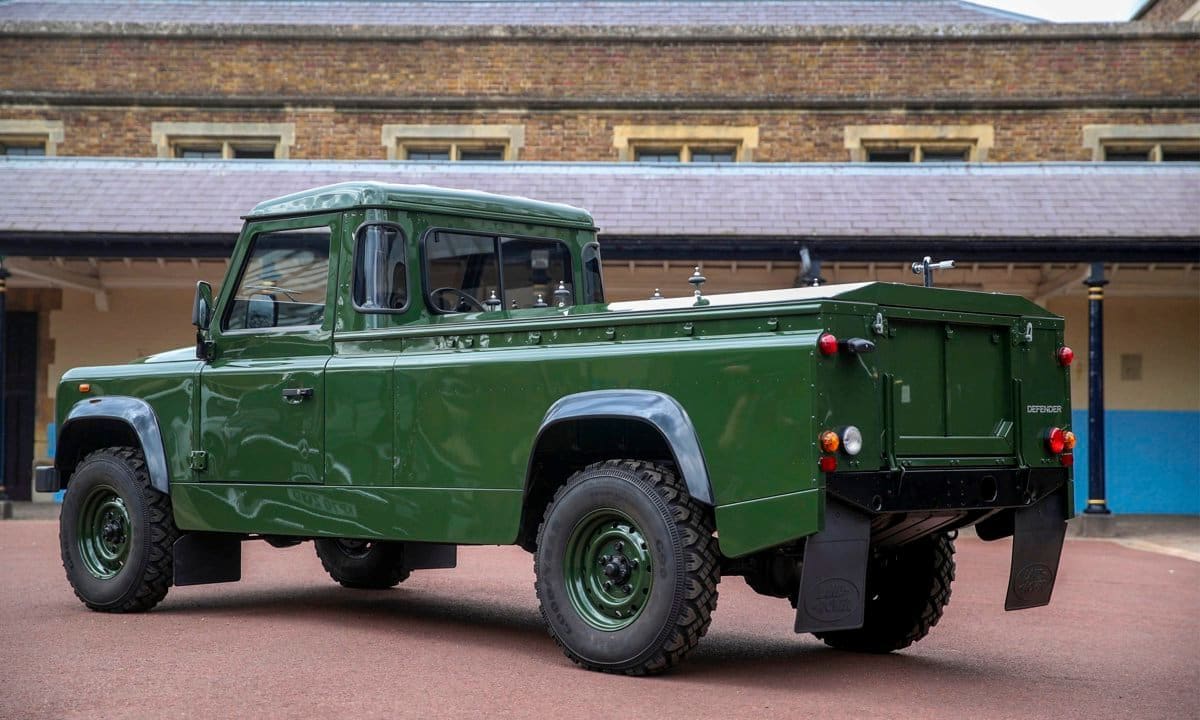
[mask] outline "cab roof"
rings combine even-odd
[[[500,195],[477,191],[445,188],[423,185],[394,184],[371,181],[341,183],[319,187],[264,201],[256,205],[244,218],[249,220],[286,215],[299,215],[367,207],[382,207],[424,211],[595,230],[594,218],[586,211],[569,205],[543,202],[515,196]]]

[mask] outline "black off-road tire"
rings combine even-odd
[[[390,589],[411,576],[404,563],[404,547],[402,543],[378,541],[369,541],[338,539],[318,539],[314,542],[318,556],[327,573],[344,587],[355,589]]]
[[[121,613],[146,611],[158,604],[166,595],[173,582],[173,545],[179,534],[174,522],[169,495],[158,491],[151,484],[144,455],[140,449],[132,447],[110,447],[90,453],[76,467],[63,501],[60,517],[60,549],[64,569],[76,596],[88,607],[97,611]],[[85,542],[81,542],[81,515],[98,499],[109,499],[109,507],[123,507],[128,523],[121,536],[126,538],[126,556],[111,577],[101,577],[89,569],[89,563],[95,564],[95,560],[85,561]]]
[[[657,674],[676,666],[698,643],[708,630],[717,602],[720,571],[711,511],[693,499],[672,469],[648,462],[629,460],[611,460],[591,465],[572,476],[550,501],[537,534],[535,561],[535,587],[546,628],[569,659],[586,669],[631,675]],[[588,518],[614,510],[627,517],[645,540],[641,554],[652,571],[642,606],[629,625],[615,630],[600,629],[583,617],[566,588],[568,544]]]
[[[894,549],[883,551],[874,556],[868,568],[866,587],[867,600],[864,627],[854,630],[815,633],[826,644],[837,649],[873,653],[887,653],[905,648],[925,637],[941,618],[951,595],[951,585],[955,577],[954,544],[950,535],[937,533]]]

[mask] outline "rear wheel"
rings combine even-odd
[[[575,475],[554,495],[539,529],[535,559],[536,587],[541,613],[551,635],[571,660],[588,669],[639,675],[662,672],[679,663],[706,632],[716,605],[719,568],[710,513],[690,497],[671,469],[651,463],[627,460],[613,460],[592,465]]]
[[[402,543],[337,538],[315,540],[316,552],[324,568],[333,579],[345,587],[357,589],[387,589],[395,586],[409,577],[410,573],[404,563],[404,548]]]
[[[955,576],[954,547],[952,537],[941,532],[898,547],[877,552],[872,559],[867,571],[865,620],[863,628],[815,634],[829,646],[840,649],[863,652],[886,653],[905,648],[925,637],[939,621],[950,598],[952,582]]]
[[[60,550],[67,577],[77,597],[90,609],[108,612],[135,612],[149,610],[165,597],[173,581],[173,544],[179,535],[173,520],[169,496],[152,488],[142,451],[132,447],[111,447],[88,454],[75,469],[63,502],[60,518]]]

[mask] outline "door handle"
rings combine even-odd
[[[286,388],[282,390],[282,396],[285,401],[293,404],[297,404],[301,402],[305,399],[313,396],[313,388]]]

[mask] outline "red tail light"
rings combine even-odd
[[[823,333],[818,340],[818,348],[823,355],[830,356],[836,354],[838,350],[838,341],[836,337],[829,333]]]
[[[1067,367],[1071,365],[1075,355],[1073,350],[1070,347],[1064,346],[1057,349],[1056,356],[1058,361],[1063,367]]]
[[[1064,452],[1066,444],[1066,439],[1064,431],[1056,427],[1050,429],[1046,437],[1046,443],[1047,449],[1053,454],[1058,455]]]
[[[824,472],[832,472],[837,470],[837,456],[827,455],[820,458],[819,463],[820,470]]]

